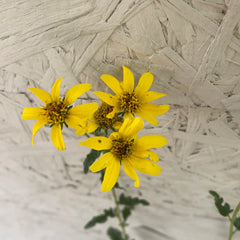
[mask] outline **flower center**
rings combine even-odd
[[[69,109],[63,102],[64,101],[60,101],[58,102],[51,102],[47,104],[46,105],[43,109],[46,110],[46,116],[48,120],[49,124],[64,123],[67,115],[67,113]]]
[[[134,92],[132,93],[124,93],[120,98],[120,105],[121,109],[125,112],[133,113],[138,110],[140,106],[140,102],[139,100],[134,93]]]
[[[103,102],[95,113],[94,112],[94,117],[97,122],[98,122],[99,126],[106,129],[110,129],[116,121],[121,121],[121,119],[115,114],[113,118],[110,118],[112,119],[105,117],[109,114],[108,113],[112,112],[113,108],[113,107],[104,102]]]
[[[121,139],[122,138],[118,139],[113,139],[112,142],[112,147],[111,152],[115,155],[121,159],[127,158],[128,157],[132,154],[133,150],[133,141],[129,140]]]

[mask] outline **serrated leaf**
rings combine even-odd
[[[89,168],[96,160],[101,154],[101,151],[97,151],[93,149],[91,149],[90,153],[87,155],[83,163],[84,171],[85,175],[87,172],[88,174]]]
[[[237,229],[240,231],[240,217],[236,218],[235,217],[234,225],[236,228]]]
[[[122,211],[122,216],[123,216],[125,223],[127,219],[131,214],[131,208],[129,207],[125,207]]]
[[[210,190],[209,193],[215,198],[219,198],[219,195],[217,194],[218,193],[212,190]]]
[[[111,227],[109,227],[107,231],[107,235],[109,236],[111,240],[124,240],[122,237],[121,231],[118,230],[118,229]]]
[[[88,222],[87,223],[84,227],[86,229],[93,227],[97,224],[99,223],[103,223],[107,221],[108,217],[115,217],[115,211],[111,208],[109,209],[104,209],[104,213],[100,215],[96,216],[95,216]]]
[[[104,212],[106,216],[111,217],[115,217],[116,215],[115,210],[111,208],[109,209],[105,209]]]
[[[218,193],[212,190],[209,191],[209,192],[215,199],[215,205],[217,208],[219,212],[222,216],[228,216],[233,210],[228,203],[223,204],[224,199],[221,197],[220,197]]]
[[[150,204],[149,203],[148,201],[144,199],[140,199],[137,197],[133,198],[129,196],[127,197],[122,193],[119,198],[119,204],[122,204],[128,206],[134,207],[136,205],[141,204],[146,206]]]
[[[99,215],[94,217],[88,222],[87,223],[84,227],[86,229],[93,227],[98,223],[102,223],[106,222],[107,218],[107,216],[103,214],[101,215]]]

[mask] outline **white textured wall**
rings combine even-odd
[[[152,89],[169,95],[157,103],[171,104],[170,112],[158,118],[160,123],[155,127],[147,124],[141,134],[160,134],[168,138],[168,145],[157,151],[161,159],[162,174],[155,177],[140,175],[141,185],[139,189],[134,189],[132,181],[122,172],[119,181],[134,196],[142,195],[151,202],[151,206],[138,208],[130,219],[130,225],[127,231],[138,240],[204,240],[226,240],[228,233],[228,224],[217,212],[208,190],[215,189],[234,207],[240,199],[240,32],[239,27],[240,13],[240,0],[234,0],[96,0],[9,0],[0,2],[0,147],[0,240],[75,240],[79,239],[98,240],[106,239],[105,232],[107,225],[100,225],[89,231],[83,229],[84,224],[94,215],[101,212],[102,208],[113,206],[110,193],[101,193],[97,174],[84,175],[82,162],[89,149],[77,146],[83,137],[76,136],[70,129],[63,130],[67,151],[61,152],[55,150],[49,138],[49,128],[42,128],[35,138],[35,146],[31,147],[31,131],[34,121],[20,120],[23,107],[36,106],[41,102],[26,89],[30,86],[38,87],[50,91],[53,81],[64,76],[63,91],[76,84],[88,82],[93,85],[93,90],[108,90],[99,77],[104,73],[112,74],[121,81],[122,75],[121,65],[126,65],[134,72],[136,79],[143,73],[149,70],[154,74],[155,80]],[[89,91],[78,102],[94,101],[95,96]]]

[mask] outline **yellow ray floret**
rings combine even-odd
[[[98,107],[97,103],[92,103],[84,104],[79,106],[73,107],[71,105],[78,97],[86,92],[91,88],[91,84],[80,84],[73,87],[68,90],[65,96],[62,100],[59,95],[60,87],[63,78],[59,78],[54,84],[51,91],[51,94],[42,89],[34,88],[29,88],[29,90],[39,98],[45,105],[40,107],[29,107],[24,109],[22,115],[22,119],[35,120],[39,120],[33,125],[32,136],[32,145],[35,136],[38,131],[42,127],[47,124],[51,126],[51,139],[55,147],[59,150],[65,150],[65,146],[62,134],[62,128],[64,124],[73,128],[77,128],[79,124],[83,124],[85,120],[89,117],[89,115],[96,111]]]
[[[117,79],[110,75],[106,74],[101,76],[102,81],[116,94],[114,95],[98,91],[94,92],[100,99],[113,107],[112,113],[107,114],[109,118],[113,118],[114,114],[122,111],[126,115],[136,115],[144,119],[155,126],[157,123],[156,117],[165,113],[169,110],[169,105],[162,105],[158,106],[154,104],[148,103],[159,98],[166,96],[166,94],[153,91],[148,91],[152,85],[153,81],[153,75],[149,72],[144,73],[140,78],[138,84],[134,90],[134,77],[131,71],[127,67],[123,66],[123,81],[119,82]]]
[[[104,177],[101,188],[104,193],[112,189],[116,183],[120,172],[120,165],[122,164],[124,170],[127,175],[135,181],[135,187],[139,187],[140,182],[137,174],[135,170],[146,174],[157,175],[161,173],[161,167],[156,164],[159,159],[157,154],[149,149],[161,147],[167,144],[166,138],[158,135],[150,135],[137,138],[137,134],[143,127],[143,120],[137,117],[135,118],[126,118],[118,131],[113,133],[108,137],[92,137],[78,144],[84,146],[97,150],[109,150],[108,152],[103,154],[100,158],[91,165],[90,170],[93,172],[97,172],[105,169]]]
[[[85,134],[86,132],[90,133],[93,132],[98,129],[103,129],[107,130],[115,128],[115,129],[119,129],[122,123],[122,119],[116,114],[114,114],[113,118],[107,118],[107,115],[111,112],[112,112],[113,107],[104,102],[101,103],[101,104],[95,112],[91,115],[89,115],[89,119],[84,123],[76,129],[76,134],[81,135]]]

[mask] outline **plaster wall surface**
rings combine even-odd
[[[165,136],[168,140],[167,146],[156,150],[160,158],[159,164],[162,168],[162,173],[158,176],[139,175],[141,183],[140,188],[134,188],[132,180],[122,171],[118,181],[132,197],[137,196],[145,198],[152,204],[147,207],[137,207],[133,214],[129,219],[128,233],[137,240],[226,240],[228,235],[229,222],[218,214],[213,199],[207,192],[212,189],[220,193],[234,208],[240,200],[240,27],[240,0],[234,0],[83,0],[9,0],[0,2],[0,153],[0,240],[76,240],[80,239],[97,240],[107,239],[106,232],[108,224],[98,225],[90,230],[84,230],[83,226],[93,216],[101,213],[102,209],[113,206],[111,193],[101,193],[99,175],[91,173],[84,175],[83,170],[83,160],[90,149],[77,145],[86,137],[76,136],[73,129],[64,129],[63,135],[67,150],[62,152],[55,149],[51,142],[49,128],[43,127],[35,137],[35,145],[31,145],[32,129],[34,122],[20,119],[24,107],[37,106],[42,103],[26,88],[35,87],[49,91],[56,79],[63,77],[61,94],[65,93],[68,88],[79,83],[91,83],[93,91],[110,91],[100,78],[102,74],[110,74],[122,81],[122,65],[127,66],[134,74],[136,82],[143,73],[149,71],[154,75],[154,82],[150,90],[167,93],[166,97],[156,100],[155,104],[170,104],[171,108],[166,114],[158,117],[158,123],[155,127],[147,123],[140,135],[157,134]],[[80,104],[99,100],[90,90],[76,101]],[[112,226],[117,226],[117,221],[111,220]],[[235,239],[240,238],[238,232]]]

